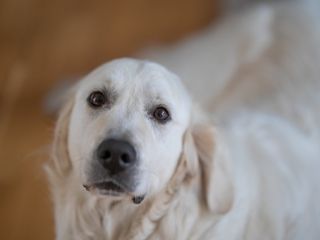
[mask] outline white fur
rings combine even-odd
[[[188,40],[174,50],[146,55],[168,66],[182,78],[200,101],[207,115],[193,104],[176,76],[157,64],[129,59],[116,60],[101,67],[89,75],[72,90],[70,101],[61,114],[56,133],[53,161],[48,169],[54,196],[58,239],[184,239],[245,240],[268,239],[295,240],[320,238],[320,173],[320,99],[319,95],[320,85],[320,18],[315,8],[303,3],[285,3],[260,6],[226,19],[216,28],[211,29],[201,37]],[[91,160],[90,155],[99,142],[108,134],[121,136],[126,133],[141,152],[141,160],[138,193],[146,194],[146,199],[139,205],[135,205],[127,198],[100,197],[85,191],[81,186],[86,180],[86,170]],[[93,89],[112,86],[118,94],[118,106],[109,110],[97,113],[88,108],[86,101],[87,96]],[[145,106],[159,97],[169,105],[173,116],[173,121],[160,127],[145,116]]]

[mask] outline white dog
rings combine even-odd
[[[57,239],[137,239],[152,239],[275,240],[280,239],[300,240],[304,239],[313,240],[320,239],[320,118],[319,114],[320,98],[320,31],[318,18],[309,7],[298,7],[299,3],[259,7],[226,20],[216,30],[212,30],[200,39],[187,41],[173,53],[157,53],[158,59],[178,72],[199,98],[206,111],[212,114],[204,114],[191,99],[177,76],[155,63],[131,59],[119,59],[103,65],[79,82],[70,92],[70,98],[61,113],[57,124],[53,152],[53,159],[47,167],[54,197]],[[203,87],[195,86],[197,80]]]

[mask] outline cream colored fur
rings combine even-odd
[[[181,102],[176,111],[190,111],[186,114],[180,114],[181,120],[177,130],[169,130],[181,138],[182,145],[176,144],[172,152],[179,152],[172,166],[168,162],[168,175],[162,175],[162,184],[156,183],[141,187],[140,191],[149,190],[146,199],[139,205],[135,205],[128,199],[115,199],[111,197],[93,195],[82,188],[82,178],[76,157],[78,143],[74,131],[80,131],[83,136],[87,134],[85,129],[74,129],[85,117],[79,105],[79,90],[91,87],[89,83],[109,76],[103,72],[107,65],[87,77],[70,91],[70,99],[61,113],[57,124],[52,159],[47,168],[54,198],[57,239],[122,239],[157,239],[270,240],[315,240],[320,238],[320,115],[319,111],[320,105],[320,18],[315,6],[302,3],[284,3],[256,7],[232,17],[228,17],[217,26],[209,30],[201,36],[195,37],[168,51],[145,53],[149,57],[167,66],[179,75],[200,101],[204,111],[193,103],[189,106],[188,99],[176,78],[158,65],[145,65],[144,71],[164,74],[165,81],[174,89]],[[121,59],[116,71],[128,72],[129,76],[136,76],[130,65],[135,65],[136,60]],[[90,138],[102,138],[90,130]],[[155,87],[165,89],[166,85],[158,83]],[[93,147],[96,141],[82,146]],[[103,130],[103,122],[99,122],[99,128]],[[148,75],[139,74],[141,79]],[[111,127],[114,122],[106,121]],[[147,181],[147,174],[141,181]],[[156,155],[164,154],[160,150]]]

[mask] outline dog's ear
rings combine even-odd
[[[185,135],[184,144],[184,151],[189,171],[191,175],[200,174],[199,182],[201,186],[199,186],[202,190],[205,203],[210,211],[221,214],[227,211],[232,206],[233,192],[229,163],[226,150],[223,145],[222,140],[216,128],[204,121],[200,121],[200,123],[194,123],[188,130]]]
[[[71,168],[71,163],[68,150],[68,133],[70,118],[74,103],[73,93],[71,92],[70,96],[62,108],[59,114],[55,129],[51,156],[52,160],[46,168],[50,178],[54,177],[54,176],[59,178],[67,175]]]
[[[218,133],[214,127],[207,124],[202,125],[197,125],[193,127],[193,137],[197,151],[201,175],[202,175],[202,183],[204,198],[209,209],[214,212],[220,214],[229,210],[232,204],[232,191],[231,177],[229,173],[229,170],[227,154],[221,142],[220,144],[221,139]]]
[[[198,155],[195,143],[193,138],[192,131],[193,130],[189,129],[185,132],[184,136],[183,145],[182,161],[183,159],[186,163],[187,173],[188,176],[192,178],[195,177],[198,172],[199,164],[198,159]]]

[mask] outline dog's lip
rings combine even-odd
[[[107,181],[105,182],[96,183],[95,186],[95,187],[99,189],[108,190],[119,192],[125,192],[123,187],[116,183],[111,181]]]
[[[139,204],[144,200],[145,196],[145,194],[139,195],[135,195],[128,191],[126,191],[124,187],[123,187],[119,184],[113,181],[102,181],[104,182],[100,182],[88,185],[83,183],[83,187],[88,191],[98,195],[105,195],[117,197],[127,194],[132,197],[131,198],[132,202],[135,204]]]
[[[128,193],[122,185],[114,181],[101,181],[103,182],[99,182],[87,185],[88,184],[85,184],[83,185],[86,190],[90,192],[97,193],[101,195],[108,195],[115,196],[119,196],[123,194]]]

